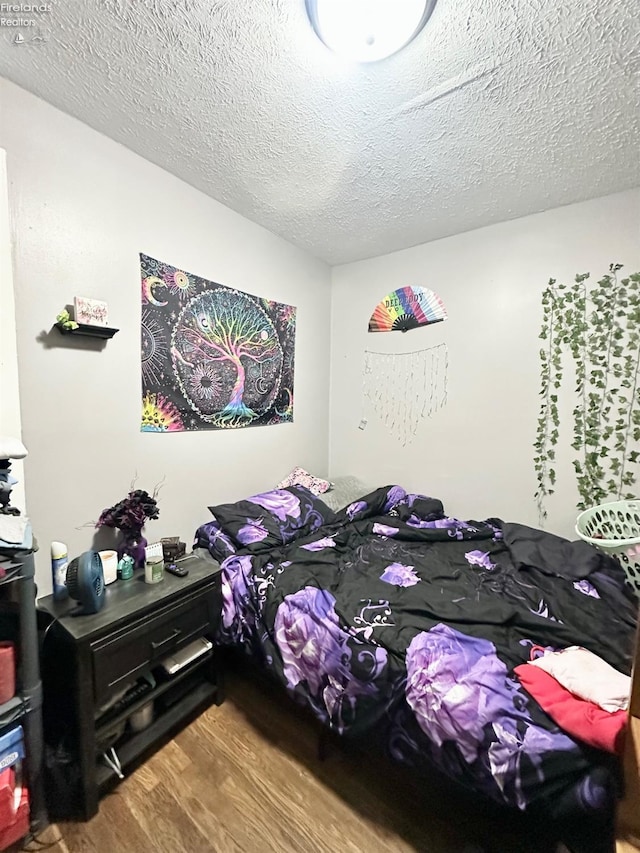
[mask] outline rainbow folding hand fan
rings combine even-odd
[[[448,315],[442,301],[439,296],[427,288],[406,286],[389,293],[376,307],[370,319],[368,328],[369,332],[407,331],[414,328],[446,320]]]

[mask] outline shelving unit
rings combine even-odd
[[[206,681],[202,681],[180,701],[160,715],[151,725],[126,739],[122,744],[116,746],[117,751],[123,770],[127,770],[171,734],[183,726],[188,719],[200,709],[205,707],[217,698],[217,686]],[[112,769],[105,765],[99,765],[96,770],[96,783],[100,794],[104,793],[117,782]]]
[[[27,709],[27,705],[21,696],[14,696],[12,699],[0,706],[0,730],[10,725],[20,721]]]
[[[42,725],[42,688],[40,678],[38,641],[35,600],[36,592],[34,580],[34,550],[22,551],[1,548],[0,556],[10,558],[16,570],[10,569],[8,575],[0,581],[0,591],[13,585],[17,591],[18,603],[18,635],[14,638],[20,654],[17,663],[17,695],[0,706],[0,731],[19,724],[23,726],[26,753],[25,768],[30,797],[30,819],[31,830],[34,834],[43,829],[47,822],[42,780],[43,734]],[[4,613],[6,606],[4,595],[0,592],[0,611]]]
[[[127,706],[113,716],[107,712],[96,720],[96,738],[99,739],[117,729],[121,723],[149,702],[157,700],[165,693],[179,684],[206,663],[210,665],[213,653],[209,652],[203,655],[193,664],[179,671],[176,675],[169,677],[154,688],[151,688],[138,699]]]
[[[73,329],[67,329],[56,323],[56,327],[61,334],[66,335],[71,335],[89,337],[104,339],[111,339],[120,329],[110,327],[106,327],[84,324],[78,324],[78,327]]]

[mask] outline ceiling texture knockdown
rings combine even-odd
[[[404,50],[376,64],[353,65],[332,54],[315,35],[306,16],[304,0],[67,0],[55,4],[47,18],[46,43],[37,46],[13,45],[11,29],[0,30],[0,74],[117,141],[233,209],[331,264],[366,258],[496,222],[640,185],[640,17],[637,0],[441,0],[424,30]]]

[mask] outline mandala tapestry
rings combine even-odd
[[[235,428],[293,422],[294,345],[297,308],[261,298],[200,278],[141,254],[142,308],[141,345],[142,381],[142,431],[159,432]]]

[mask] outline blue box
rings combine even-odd
[[[10,730],[0,737],[0,771],[12,766],[25,757],[24,748],[24,739],[22,726],[18,726]]]

